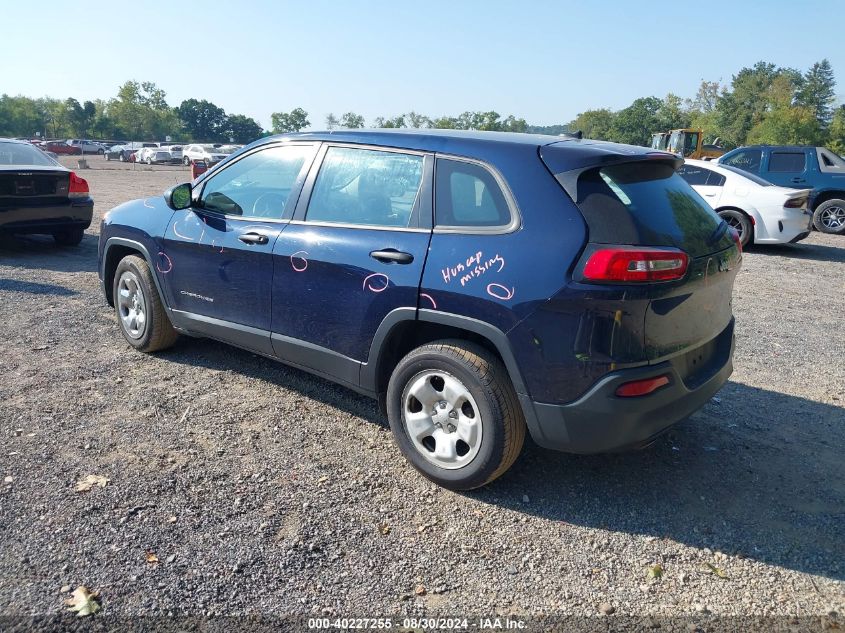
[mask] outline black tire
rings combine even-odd
[[[515,392],[506,369],[500,360],[481,346],[461,340],[441,340],[419,347],[407,354],[394,369],[389,382],[386,401],[390,426],[397,444],[408,461],[426,477],[440,486],[453,490],[469,490],[489,483],[507,471],[521,453],[525,435],[525,421]],[[449,469],[436,465],[425,456],[410,437],[405,420],[405,407],[411,397],[408,392],[411,386],[428,372],[441,372],[458,381],[469,393],[477,406],[480,417],[481,434],[477,451],[466,465]]]
[[[182,164],[185,166],[190,166],[191,162],[190,158],[186,156],[184,156],[182,160]]]
[[[119,162],[126,162],[126,156],[124,152],[122,150],[119,155]]]
[[[839,235],[845,234],[845,200],[841,199],[830,199],[817,206],[813,215],[813,226],[820,232]]]
[[[739,232],[741,243],[744,249],[753,240],[753,231],[751,222],[748,216],[743,212],[733,209],[719,210],[718,215],[724,220],[733,228]]]
[[[116,314],[121,332],[130,345],[140,351],[149,353],[166,349],[172,346],[178,338],[178,334],[172,327],[157,290],[151,269],[142,256],[128,255],[120,261],[115,272],[112,290]],[[124,320],[119,292],[125,274],[128,281],[131,274],[137,282],[137,288],[141,291],[145,316],[143,326],[135,336],[130,332]]]
[[[54,241],[59,245],[64,246],[75,246],[81,243],[84,236],[84,229],[70,229],[65,231],[57,232],[53,234]]]
[[[111,159],[111,158],[109,153],[104,153],[103,155],[106,161],[110,161]]]
[[[101,156],[103,156],[105,154],[105,150],[104,149],[100,149],[96,152]]]

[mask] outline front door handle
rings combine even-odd
[[[795,177],[793,179],[792,177],[792,182],[797,183],[801,183],[805,182],[805,178]]]
[[[371,257],[383,263],[390,263],[409,264],[413,262],[414,258],[412,254],[406,252],[402,252],[391,248],[382,250],[378,250],[370,252]]]
[[[269,243],[269,238],[265,235],[260,233],[252,232],[241,234],[238,238],[241,242],[248,244],[258,244],[263,245]]]

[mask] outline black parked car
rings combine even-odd
[[[151,353],[174,344],[180,332],[221,340],[312,372],[379,399],[401,451],[422,474],[446,488],[465,489],[481,486],[505,472],[519,454],[526,431],[542,446],[582,454],[641,446],[706,403],[731,374],[734,331],[730,294],[742,258],[737,236],[675,171],[682,159],[650,149],[549,136],[441,131],[348,131],[280,136],[256,141],[192,183],[179,184],[161,198],[132,201],[110,210],[101,227],[98,272],[125,339],[137,350]]]
[[[88,182],[57,162],[37,148],[26,142],[0,138],[0,232],[16,234],[51,234],[57,243],[64,245],[75,245],[81,242],[85,230],[91,223],[93,211],[93,201],[90,196]]]

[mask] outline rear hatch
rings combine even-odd
[[[741,255],[729,228],[674,170],[682,163],[675,156],[646,149],[608,144],[588,144],[583,148],[573,148],[568,142],[565,148],[555,144],[541,148],[541,157],[581,211],[588,226],[588,244],[573,276],[576,280],[592,253],[605,249],[607,245],[684,252],[689,259],[683,278],[648,282],[649,305],[645,311],[643,331],[646,360],[656,362],[693,350],[707,351],[707,344],[728,328],[732,319],[731,294]],[[696,352],[697,363],[707,361]]]
[[[0,167],[0,206],[31,206],[67,202],[69,186],[70,172],[66,170],[54,169],[46,169],[36,166],[22,166],[18,168]]]

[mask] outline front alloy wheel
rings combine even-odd
[[[173,346],[179,335],[173,328],[157,290],[152,272],[145,259],[137,255],[128,255],[121,260],[117,267],[113,284],[113,301],[121,332],[128,343],[137,350],[145,352],[153,352]]]
[[[133,271],[128,270],[123,272],[118,281],[117,302],[118,311],[124,332],[131,338],[135,340],[141,339],[146,331],[147,321],[146,315],[147,309],[147,303],[139,279]]]

